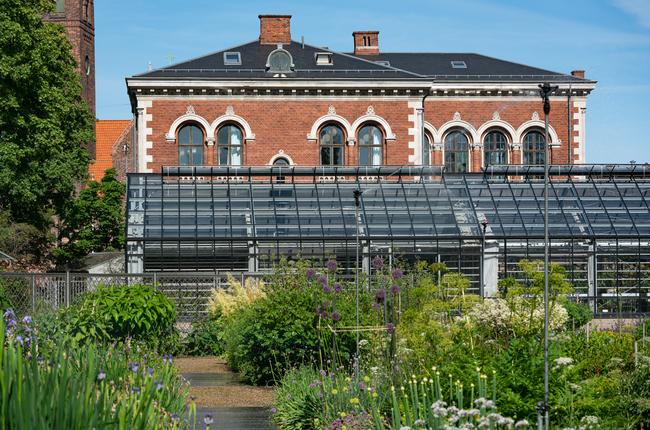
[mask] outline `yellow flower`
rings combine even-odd
[[[341,428],[341,430],[347,430],[347,426],[343,425]]]
[[[366,377],[365,375],[363,379],[366,383],[370,382],[370,377],[366,375]]]
[[[331,392],[332,395],[336,395],[338,394],[338,390],[336,389],[332,389]]]
[[[348,415],[344,412],[340,412],[339,415],[341,418],[344,418]]]
[[[351,378],[350,377],[346,377],[345,380],[346,382],[350,382],[351,380]]]
[[[372,395],[373,398],[377,398],[378,396],[377,392],[373,392]]]
[[[358,405],[360,401],[359,400],[357,397],[354,397],[350,399],[350,403],[353,405]]]

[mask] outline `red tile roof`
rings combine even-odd
[[[112,150],[115,143],[124,133],[133,120],[96,120],[96,159],[89,167],[89,175],[91,179],[99,181],[103,176],[105,170],[112,167]]]

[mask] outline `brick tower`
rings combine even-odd
[[[77,70],[79,74],[82,87],[82,96],[86,101],[92,114],[96,115],[95,88],[95,54],[94,31],[94,7],[93,0],[56,0],[55,11],[43,17],[45,21],[61,24],[65,27],[68,38],[72,46],[72,53],[77,63]],[[88,146],[93,160],[95,157],[95,145],[92,141]]]

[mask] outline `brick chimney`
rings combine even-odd
[[[378,34],[380,33],[377,31],[358,31],[352,33],[354,40],[354,55],[378,55],[379,53]]]
[[[573,70],[572,72],[571,70],[571,75],[578,78],[584,79],[585,77],[585,71],[583,70]]]
[[[291,38],[290,25],[291,15],[259,15],[260,23],[260,33],[259,40],[261,44],[291,44]]]

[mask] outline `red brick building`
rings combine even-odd
[[[127,171],[133,171],[133,167],[134,161],[127,156],[129,148],[132,148],[133,132],[133,120],[98,120],[95,122],[96,138],[96,155],[95,160],[89,167],[89,173],[90,179],[100,181],[103,176],[106,169],[115,168],[119,179],[125,181]]]
[[[260,17],[260,32],[258,40],[188,61],[127,78],[128,92],[136,119],[136,142],[134,146],[137,172],[155,172],[165,165],[267,165],[275,163],[297,165],[389,165],[422,164],[445,165],[448,171],[477,171],[489,164],[544,164],[544,121],[538,85],[546,81],[559,87],[551,99],[550,132],[551,164],[584,163],[586,150],[586,99],[597,82],[585,79],[583,70],[562,74],[476,54],[460,53],[385,53],[380,49],[379,32],[353,32],[353,53],[341,53],[291,40],[290,15],[264,15]]]

